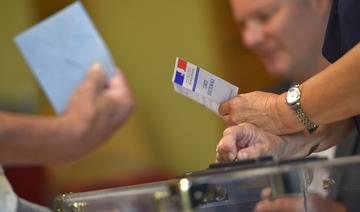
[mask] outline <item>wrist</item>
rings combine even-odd
[[[280,125],[282,128],[281,130],[282,134],[289,134],[297,132],[304,130],[304,126],[303,125],[298,119],[296,115],[286,102],[285,99],[287,95],[287,93],[285,92],[277,97],[276,104],[276,110],[277,116],[281,123]]]
[[[72,143],[74,144],[83,142],[86,138],[86,134],[87,136],[90,127],[91,119],[90,117],[85,116],[81,114],[71,113],[67,113],[60,117],[57,117],[56,123],[57,127],[59,130],[60,134],[64,135],[70,141],[72,141],[68,143]]]

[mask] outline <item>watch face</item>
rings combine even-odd
[[[297,103],[300,99],[300,92],[299,88],[295,87],[291,87],[293,88],[290,88],[286,97],[286,102],[291,105]]]

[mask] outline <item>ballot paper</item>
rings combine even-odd
[[[175,91],[181,94],[190,98],[213,111],[218,114],[218,109],[220,104],[229,99],[237,95],[238,91],[238,87],[237,87],[222,79],[206,71],[200,67],[193,64],[185,60],[180,58],[176,58],[175,68],[172,81],[174,86]]]
[[[15,42],[29,65],[33,73],[39,82],[54,109],[58,113],[63,113],[68,103],[71,96],[84,78],[88,69],[95,61],[101,63],[109,78],[116,72],[112,60],[112,58],[105,44],[79,0],[75,2],[35,26],[20,34],[15,38]]]

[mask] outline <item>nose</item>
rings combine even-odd
[[[251,48],[255,48],[259,46],[264,40],[264,31],[261,23],[255,20],[249,20],[245,22],[245,25],[242,34],[243,42],[246,47]]]

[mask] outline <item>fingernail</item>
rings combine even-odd
[[[232,153],[228,153],[228,158],[231,162],[232,161],[237,157]]]
[[[238,154],[239,157],[237,158],[242,159],[247,159],[248,158],[248,154],[246,152],[242,152]]]
[[[100,62],[96,61],[93,63],[92,62],[91,68],[93,69],[97,69],[102,70],[102,66]]]

